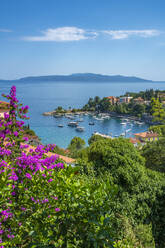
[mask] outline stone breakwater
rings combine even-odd
[[[60,113],[55,111],[54,109],[54,111],[44,112],[43,115],[46,116],[52,116],[56,115],[61,116],[59,115],[63,116],[61,115],[67,115],[68,113],[68,115],[83,114],[92,114],[96,112],[79,111],[73,112],[69,110],[70,111],[60,112]]]
[[[55,112],[57,111],[52,111],[48,112],[44,112],[43,115],[46,116],[51,116],[57,113]]]

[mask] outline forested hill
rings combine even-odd
[[[11,80],[14,81],[25,82],[36,81],[40,81],[38,82],[45,81],[68,81],[83,82],[150,82],[153,80],[148,80],[136,77],[127,76],[117,75],[111,75],[113,76],[107,75],[98,74],[88,73],[76,73],[78,74],[64,75],[55,75],[41,76],[37,76],[27,77],[21,78],[17,80]]]

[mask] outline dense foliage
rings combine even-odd
[[[107,177],[107,176],[111,178],[111,182],[118,186],[118,193],[110,206],[116,222],[112,224],[115,231],[114,236],[115,240],[121,240],[116,243],[116,247],[155,247],[155,242],[157,247],[165,248],[165,239],[163,233],[165,222],[163,205],[164,203],[164,189],[165,183],[164,178],[164,174],[159,173],[146,168],[146,164],[151,160],[148,154],[141,156],[140,152],[128,140],[123,138],[113,139],[107,139],[94,137],[89,140],[90,146],[86,150],[86,159],[80,158],[79,163],[82,167],[83,172],[88,175],[92,172],[97,176]],[[160,159],[162,158],[163,163],[163,153],[161,153]],[[156,156],[158,157],[160,153]],[[153,154],[154,159],[155,154]]]
[[[159,100],[158,98],[152,98],[151,101],[151,112],[153,117],[153,121],[161,123],[165,123],[165,110],[162,105],[162,104]]]
[[[77,158],[79,156],[79,152],[85,147],[85,142],[82,138],[78,137],[74,137],[71,141],[68,147],[70,156],[74,157],[72,158]]]
[[[160,137],[165,137],[165,125],[154,125],[149,127],[149,131],[151,131],[156,132],[159,136]]]
[[[142,150],[142,154],[146,159],[146,166],[154,170],[165,172],[165,138],[163,138],[159,140],[154,142],[148,143],[144,146]]]
[[[36,132],[35,134],[34,130],[30,129],[29,125],[24,125],[23,127],[24,133],[25,135],[36,136]]]

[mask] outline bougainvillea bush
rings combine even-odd
[[[108,203],[112,200],[116,190],[107,180],[91,178],[80,175],[78,168],[74,168],[67,166],[59,160],[58,155],[47,156],[48,152],[54,149],[54,145],[40,146],[30,149],[26,143],[27,139],[24,135],[23,129],[24,121],[21,119],[27,119],[28,106],[23,107],[18,101],[16,97],[16,87],[13,85],[9,95],[4,95],[10,103],[10,108],[9,113],[4,113],[4,119],[0,119],[0,247],[92,247],[112,247],[111,214]]]

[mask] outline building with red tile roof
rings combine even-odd
[[[133,102],[136,104],[144,104],[145,102],[143,98],[139,97],[134,99],[133,98]]]
[[[139,140],[141,142],[151,141],[158,140],[159,139],[159,135],[158,134],[151,131],[147,131],[147,132],[138,133],[134,134],[135,138]]]
[[[118,98],[117,98],[113,96],[108,96],[110,97],[106,97],[112,105],[116,104],[118,102]]]
[[[9,113],[9,103],[4,101],[0,101],[0,118],[4,118],[4,113],[6,113],[4,112]]]

